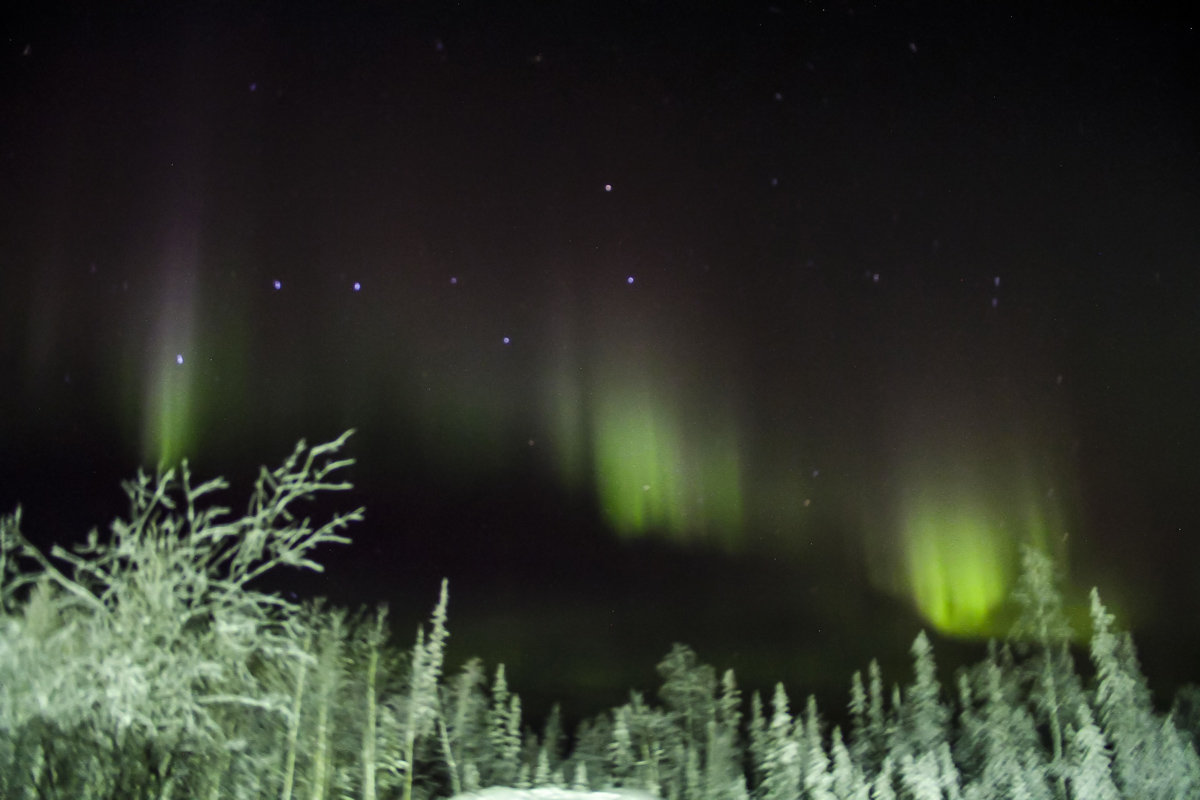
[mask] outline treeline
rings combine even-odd
[[[991,644],[983,662],[959,672],[952,688],[940,684],[930,643],[922,632],[912,644],[913,675],[888,689],[876,662],[851,678],[846,729],[828,726],[811,695],[796,713],[782,683],[769,697],[744,700],[731,670],[719,675],[680,644],[657,666],[663,682],[654,703],[633,692],[628,703],[566,731],[556,708],[536,731],[523,718],[520,698],[507,684],[503,664],[490,672],[475,658],[450,677],[443,674],[448,595],[445,582],[428,625],[405,650],[390,642],[385,609],[350,611],[288,600],[256,589],[255,579],[283,565],[320,570],[311,553],[319,544],[350,541],[341,533],[362,509],[313,525],[296,508],[315,493],[350,489],[336,474],[351,461],[334,460],[349,435],[310,449],[301,442],[280,468],[261,471],[245,514],[206,504],[224,480],[194,485],[187,467],[126,483],[132,511],[102,539],[94,530],[82,547],[41,552],[20,531],[20,510],[0,520],[0,797],[43,800],[265,798],[319,800],[446,797],[490,786],[641,789],[670,800],[1110,800],[1161,800],[1200,797],[1200,763],[1195,750],[1195,688],[1181,693],[1175,714],[1156,713],[1130,635],[1117,631],[1096,590],[1091,593],[1090,679],[1080,677],[1068,646],[1072,637],[1049,558],[1027,549],[1015,598],[1022,612],[1010,642]]]

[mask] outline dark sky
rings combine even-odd
[[[141,465],[188,456],[198,474],[230,476],[237,506],[258,463],[278,464],[299,438],[323,442],[352,427],[354,495],[335,507],[368,506],[351,548],[321,552],[329,572],[282,582],[348,604],[391,602],[403,636],[432,607],[441,576],[451,577],[452,658],[505,659],[517,690],[614,702],[680,639],[753,685],[778,679],[843,700],[850,672],[877,655],[905,681],[906,647],[921,626],[941,634],[948,654],[999,631],[1022,541],[1050,549],[1068,572],[1077,597],[1094,583],[1137,635],[1153,685],[1179,683],[1200,660],[1198,449],[1200,445],[1200,162],[1195,18],[1139,13],[986,10],[978,4],[708,4],[290,3],[132,5],[126,10],[32,10],[3,20],[0,89],[0,507],[23,504],[31,537],[69,541],[125,509],[118,485]]]

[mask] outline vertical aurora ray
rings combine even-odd
[[[595,458],[596,488],[606,517],[621,535],[630,535],[656,529],[679,532],[684,524],[683,470],[684,466],[679,433],[675,425],[675,415],[666,403],[645,388],[631,387],[606,387],[597,408],[592,430]]]
[[[550,455],[559,483],[572,494],[585,493],[594,499],[607,526],[620,538],[630,540],[651,535],[665,537],[680,545],[713,544],[738,547],[744,523],[740,439],[727,397],[699,376],[720,373],[712,357],[703,366],[693,354],[697,344],[684,325],[665,327],[652,294],[632,293],[626,280],[617,291],[598,286],[582,302],[572,286],[556,286],[546,338],[556,344],[543,360],[540,405],[548,430]]]
[[[541,412],[549,424],[550,454],[558,479],[573,496],[587,490],[591,470],[589,464],[587,401],[582,379],[583,372],[576,326],[571,314],[556,314],[550,323],[550,340],[557,344],[549,354],[543,386]],[[560,300],[555,307],[574,306],[567,300]]]
[[[193,409],[192,398],[192,371],[189,365],[180,360],[174,366],[158,367],[159,374],[152,379],[147,398],[146,428],[143,440],[143,453],[146,458],[156,457],[157,461],[168,465],[175,464],[188,454],[191,443]],[[170,358],[160,353],[160,358]]]
[[[1008,635],[1013,618],[1012,591],[1019,576],[1021,546],[1030,545],[1049,553],[1065,572],[1065,522],[1075,511],[1071,457],[1071,417],[1049,380],[1056,372],[1042,343],[1022,327],[999,319],[988,337],[970,342],[957,335],[959,325],[921,326],[909,314],[940,308],[934,300],[890,319],[895,330],[910,332],[897,338],[894,360],[885,364],[879,380],[891,390],[880,410],[888,457],[882,468],[888,497],[873,498],[883,516],[869,521],[868,565],[874,587],[906,600],[930,625],[945,635],[974,639]],[[964,316],[960,325],[974,324]]]
[[[193,51],[185,42],[181,50],[172,92],[174,102],[166,133],[158,142],[163,160],[172,167],[161,175],[161,184],[148,188],[148,197],[156,198],[153,212],[162,214],[161,240],[146,266],[159,274],[157,315],[140,334],[145,337],[137,355],[144,358],[141,406],[136,410],[140,421],[141,456],[144,461],[171,467],[187,456],[193,456],[198,429],[196,389],[197,368],[202,358],[196,350],[197,309],[201,307],[200,279],[207,265],[204,260],[208,175],[206,170],[210,121],[205,90],[198,84]]]
[[[192,453],[196,426],[194,386],[195,378],[195,359],[193,325],[195,311],[194,274],[192,270],[182,269],[167,275],[155,333],[149,352],[150,361],[145,378],[142,407],[141,455],[144,461],[171,466]]]
[[[677,543],[739,548],[744,525],[743,468],[738,427],[727,397],[696,377],[700,372],[696,359],[671,350],[688,350],[670,336],[656,335],[654,325],[626,319],[622,334],[604,336],[577,366],[573,358],[560,358],[546,384],[557,430],[556,455],[561,480],[569,484],[587,476],[605,521],[618,536],[629,539],[650,535],[664,536]]]
[[[681,543],[718,542],[730,547],[738,544],[743,522],[741,465],[735,436],[728,429],[728,420],[712,420],[709,426],[687,424],[689,413],[658,387],[643,385],[631,379],[625,383],[613,382],[603,387],[592,418],[591,434],[596,492],[606,519],[621,536],[632,537],[658,531]]]
[[[959,635],[990,635],[993,615],[1005,601],[1014,578],[1017,545],[986,507],[981,498],[952,492],[948,498],[925,488],[905,512],[903,519],[903,569],[912,598],[919,612],[941,632]]]
[[[883,580],[890,590],[907,596],[919,613],[943,634],[972,638],[1008,634],[1007,604],[1019,573],[1021,545],[1028,544],[1050,553],[1065,568],[1064,513],[1056,492],[1033,490],[1047,481],[1036,478],[1030,466],[1029,448],[1011,441],[1004,445],[980,436],[969,446],[957,450],[930,444],[901,473],[901,490],[896,517],[898,550],[891,576]]]
[[[195,457],[194,447],[198,426],[196,406],[196,378],[201,356],[197,349],[197,311],[201,307],[202,237],[203,203],[198,176],[189,174],[185,177],[197,187],[191,192],[183,192],[169,205],[170,211],[158,250],[147,261],[156,267],[159,276],[156,290],[149,287],[145,300],[157,313],[138,326],[134,337],[136,358],[141,359],[142,390],[140,400],[133,412],[138,426],[141,459],[147,464],[173,466],[186,456]]]

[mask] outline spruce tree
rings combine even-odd
[[[1032,717],[1018,699],[1009,697],[1005,691],[1005,680],[1001,667],[991,656],[980,667],[982,704],[978,711],[964,718],[964,737],[960,747],[967,763],[974,765],[976,773],[972,777],[972,782],[986,799],[1021,796],[1034,800],[1050,800],[1051,795],[1046,782],[1047,773],[1044,754]]]
[[[1160,747],[1148,690],[1136,660],[1131,639],[1123,637],[1112,630],[1114,618],[1101,602],[1098,590],[1093,588],[1090,596],[1093,627],[1091,650],[1097,680],[1095,700],[1102,728],[1113,749],[1113,760],[1116,783],[1123,793],[1147,800],[1167,800],[1175,795],[1170,777],[1163,774],[1163,765],[1155,759]]]
[[[598,787],[616,785],[609,760],[609,750],[615,735],[615,726],[614,713],[606,713],[580,723],[575,732],[575,746],[569,760],[575,767],[576,778],[580,777],[580,767],[589,787]],[[573,778],[573,789],[579,782]]]
[[[832,789],[833,780],[831,775],[829,758],[824,748],[820,717],[818,712],[815,696],[809,695],[802,725],[801,745],[802,777],[806,797],[812,800],[834,800]]]
[[[895,769],[892,757],[888,755],[883,760],[879,770],[872,780],[870,796],[871,800],[896,800],[896,796],[894,784],[894,773]]]
[[[758,691],[753,691],[751,697],[751,712],[748,724],[748,740],[747,749],[750,757],[752,776],[752,782],[755,787],[762,786],[765,782],[766,763],[769,746],[768,728],[764,714],[762,697]]]
[[[492,692],[492,702],[487,718],[487,738],[492,752],[487,778],[493,785],[509,785],[516,780],[520,768],[521,734],[521,705],[519,696],[510,692],[507,683],[504,663],[497,666]]]
[[[487,699],[484,689],[486,678],[482,661],[472,657],[462,667],[449,686],[442,689],[442,708],[447,710],[441,718],[439,737],[450,776],[452,793],[456,795],[466,791],[474,791],[480,788],[477,782],[468,781],[468,769],[478,779],[482,760],[488,751],[484,740],[487,721]]]
[[[1121,800],[1121,794],[1113,780],[1111,769],[1111,752],[1103,732],[1095,723],[1090,708],[1081,702],[1077,711],[1077,729],[1071,733],[1066,775],[1066,783],[1070,790],[1070,800]]]
[[[931,751],[925,751],[915,759],[910,751],[903,754],[900,761],[900,782],[906,793],[913,800],[944,800],[942,790],[942,777],[936,753]]]
[[[690,741],[702,747],[706,737],[705,733],[708,722],[716,718],[717,679],[713,667],[700,663],[694,651],[688,646],[676,643],[669,654],[656,667],[664,682],[658,692],[670,713]]]
[[[867,723],[867,697],[862,678],[862,672],[856,669],[852,675],[851,680],[850,699],[847,707],[850,713],[850,731],[852,740],[857,740],[865,738]]]
[[[841,800],[869,800],[870,787],[862,771],[854,761],[851,752],[845,744],[840,728],[835,727],[832,733],[830,752],[832,760],[832,789],[834,796]]]
[[[636,777],[633,786],[655,795],[669,795],[680,789],[685,779],[685,737],[667,713],[646,704],[641,693],[632,691],[630,702],[624,707],[628,713],[628,722],[636,759],[635,770]]]
[[[761,800],[796,800],[801,790],[801,769],[800,750],[794,730],[794,723],[789,711],[788,697],[782,683],[777,683],[773,697],[771,722],[766,732]]]
[[[733,670],[729,669],[724,673],[721,686],[721,693],[717,703],[716,718],[708,723],[706,730],[707,743],[704,764],[704,793],[706,800],[725,800],[739,783],[744,784],[745,780],[742,749],[739,734],[741,719],[741,693],[737,686]]]
[[[1060,709],[1075,707],[1082,700],[1082,690],[1069,649],[1073,632],[1064,612],[1053,561],[1043,551],[1026,545],[1022,551],[1022,571],[1013,595],[1021,611],[1011,633],[1018,646],[1031,651],[1030,656],[1021,669],[1021,675],[1026,684],[1036,712],[1036,722],[1046,727],[1051,753],[1049,769],[1052,775],[1060,772],[1065,747]]]
[[[949,742],[943,741],[939,746],[936,754],[939,773],[939,782],[942,790],[947,800],[962,800],[962,780],[960,772],[953,758]]]
[[[869,663],[869,689],[864,687],[861,673],[856,671],[852,677],[849,707],[851,725],[848,745],[853,758],[867,776],[874,775],[879,768],[887,748],[888,734],[886,725],[881,670],[876,659]]]
[[[1200,685],[1189,683],[1179,688],[1173,700],[1170,712],[1174,722],[1184,736],[1185,740],[1195,748],[1200,749]]]
[[[562,762],[567,736],[563,728],[561,705],[556,702],[552,706],[543,728],[543,734],[540,749],[547,756],[548,768],[552,771],[557,770]]]
[[[444,660],[445,641],[449,637],[446,625],[448,597],[448,581],[443,578],[437,603],[432,614],[430,631],[426,640],[423,626],[418,628],[416,644],[413,651],[403,729],[403,748],[402,757],[408,766],[403,786],[403,800],[411,800],[418,744],[435,731],[442,718],[439,689]]]
[[[914,660],[914,680],[904,693],[904,702],[899,714],[900,723],[892,738],[891,751],[899,755],[909,753],[917,757],[923,754],[935,752],[940,744],[947,741],[949,712],[940,699],[941,688],[936,673],[936,666],[931,645],[925,632],[921,630],[910,649]]]

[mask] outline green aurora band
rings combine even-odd
[[[562,487],[594,498],[613,534],[630,541],[653,535],[679,545],[742,551],[754,542],[800,555],[840,519],[854,529],[855,508],[879,505],[877,496],[832,496],[781,454],[784,441],[750,448],[722,360],[697,358],[683,335],[651,336],[656,324],[641,319],[605,336],[584,336],[577,319],[557,320],[555,348],[534,372],[539,400],[534,416],[547,422],[537,452],[550,459]],[[1021,544],[1032,543],[1066,565],[1064,497],[1045,490],[1062,484],[1045,452],[1028,444],[1046,437],[1007,435],[997,413],[966,400],[979,414],[959,408],[905,424],[886,480],[898,491],[891,516],[869,522],[865,552],[873,585],[908,601],[938,632],[967,639],[1007,634],[1006,605],[1017,577]],[[367,325],[324,359],[330,375],[349,369],[360,396],[340,410],[343,417],[371,416],[381,426],[403,419],[413,426],[416,442],[452,474],[481,481],[507,468],[528,414],[529,383],[509,381],[499,365],[463,350],[439,359],[423,358],[421,348],[383,351],[386,325]],[[142,369],[142,396],[126,405],[136,405],[144,460],[171,465],[192,452],[203,429],[212,428],[218,405],[226,412],[247,402],[242,380],[225,389],[243,388],[221,403],[198,368],[203,362],[192,318],[230,329],[229,319],[206,319],[195,281],[167,279],[159,294],[160,315],[153,330],[152,367]],[[237,356],[240,372],[248,369],[245,322],[207,345]],[[313,360],[302,359],[271,382],[281,388],[303,384]],[[290,410],[286,390],[259,400]],[[392,369],[378,371],[379,361],[391,362]],[[337,357],[346,348],[357,358]]]
[[[594,496],[609,527],[622,539],[661,536],[679,545],[715,546],[729,550],[740,549],[745,525],[744,468],[740,433],[729,397],[713,391],[713,374],[719,372],[720,358],[697,359],[691,351],[694,346],[681,329],[661,331],[659,322],[649,315],[624,317],[617,323],[595,325],[602,334],[582,338],[579,318],[564,314],[553,322],[552,339],[560,344],[544,367],[542,408],[551,423],[552,456],[560,482],[571,490]]]
[[[968,636],[985,636],[995,633],[991,628],[992,616],[1007,598],[1015,572],[1016,548],[989,514],[968,499],[945,503],[925,495],[919,497],[906,512],[903,525],[904,553],[903,566],[914,603],[921,614],[942,633]]]
[[[631,379],[602,385],[590,427],[596,493],[609,524],[622,536],[631,537],[660,531],[678,543],[717,542],[730,548],[740,545],[743,517],[740,460],[736,438],[723,419],[707,426],[688,424],[688,416],[660,387],[648,386]]]
[[[911,599],[919,613],[941,633],[968,639],[1008,635],[1012,619],[1008,603],[1019,572],[1021,546],[1026,544],[1050,553],[1061,566],[1066,564],[1065,521],[1058,495],[1034,490],[1035,481],[1029,459],[1014,453],[1014,448],[981,448],[973,463],[961,453],[952,456],[943,452],[937,469],[920,461],[905,472],[904,491],[898,510],[900,540],[898,587]]]
[[[151,378],[147,393],[145,421],[143,436],[143,459],[161,464],[172,465],[191,454],[194,410],[192,389],[193,369],[187,361],[178,364],[174,358],[183,356],[180,352],[173,356],[169,354],[160,354],[159,358],[170,366],[158,366]]]
[[[144,462],[172,467],[186,456],[196,456],[192,451],[195,428],[195,379],[193,322],[195,307],[193,281],[171,275],[163,292],[158,323],[153,345],[151,366],[146,375],[141,413],[142,424],[141,439],[142,458]]]

